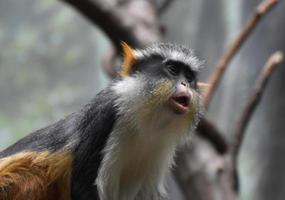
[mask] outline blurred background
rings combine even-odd
[[[110,79],[102,69],[102,57],[111,44],[109,40],[100,29],[92,24],[68,5],[56,0],[0,0],[0,7],[0,150],[1,150],[32,131],[42,127],[57,120],[78,109],[87,102],[109,83]],[[239,158],[239,166],[241,186],[241,200],[285,200],[285,89],[285,67],[283,63],[274,73],[262,100],[249,124]],[[174,42],[190,46],[205,63],[206,68],[202,72],[200,80],[207,80],[219,58],[232,40],[237,34],[260,1],[256,0],[237,0],[233,1],[223,0],[180,0],[173,1],[167,10],[158,19],[162,26],[164,34],[163,40]],[[233,128],[250,93],[253,84],[262,67],[271,53],[277,50],[285,50],[285,2],[281,1],[275,9],[259,24],[241,50],[234,59],[226,73],[209,109],[208,117],[214,122],[223,133],[227,140],[231,141]]]

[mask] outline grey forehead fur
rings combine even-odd
[[[173,60],[182,62],[191,67],[191,69],[195,71],[199,71],[202,67],[203,63],[194,55],[193,50],[182,45],[180,45],[169,43],[155,43],[150,46],[144,49],[136,49],[135,51],[137,58],[138,59],[142,59],[155,55],[159,55],[168,60]]]

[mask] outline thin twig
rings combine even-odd
[[[238,154],[244,137],[245,131],[246,128],[250,120],[250,119],[254,112],[256,107],[260,101],[267,84],[269,79],[274,71],[277,65],[281,63],[283,60],[283,53],[281,52],[274,52],[276,53],[272,54],[263,68],[257,80],[256,81],[252,94],[249,99],[247,104],[241,115],[240,119],[235,130],[234,136],[234,140],[233,144],[231,148],[231,152],[234,159],[236,159],[236,158]]]
[[[229,63],[236,54],[237,52],[244,43],[250,34],[254,29],[258,23],[262,18],[267,13],[278,3],[278,0],[266,0],[264,1],[258,5],[256,10],[252,17],[249,19],[244,28],[238,35],[234,40],[233,42],[225,52],[220,59],[216,67],[214,72],[210,78],[209,81],[210,86],[206,92],[204,94],[204,99],[205,105],[207,108],[217,87]]]

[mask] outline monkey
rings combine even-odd
[[[92,100],[78,111],[73,113],[53,124],[29,134],[4,150],[0,154],[0,200],[13,200],[27,199],[34,200],[158,200],[167,198],[166,177],[174,163],[174,158],[177,147],[180,143],[188,140],[199,120],[202,108],[200,97],[197,86],[197,75],[202,65],[198,58],[193,54],[192,50],[184,46],[170,43],[156,43],[142,49],[134,49],[122,42],[123,56],[122,68],[117,79],[115,79]]]

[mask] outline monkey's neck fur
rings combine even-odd
[[[184,136],[187,136],[191,126],[197,122],[198,99],[193,99],[191,111],[184,115],[178,115],[174,113],[167,107],[166,102],[171,92],[172,85],[170,81],[161,81],[161,83],[153,85],[142,77],[129,77],[115,83],[111,88],[119,97],[116,102],[119,117],[115,124],[112,132],[102,153],[104,155],[96,182],[101,200],[155,200],[162,199],[166,196],[165,183],[166,176],[172,164],[176,146]]]

